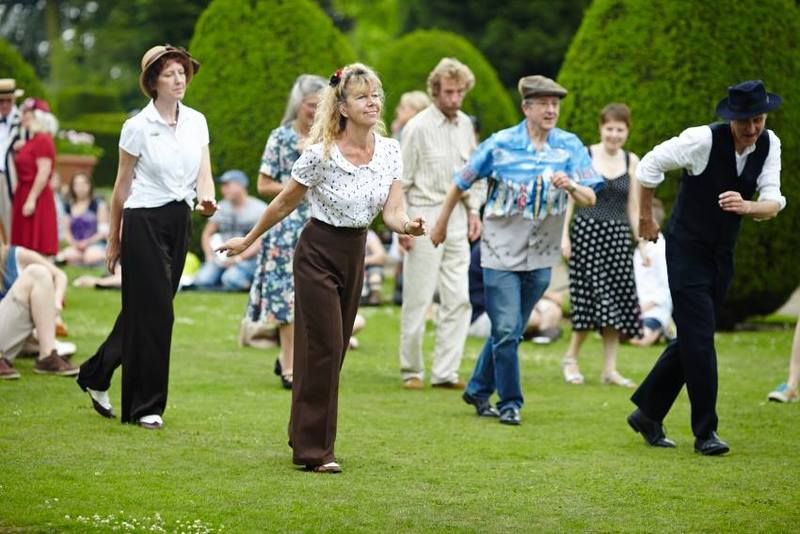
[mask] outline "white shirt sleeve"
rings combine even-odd
[[[677,169],[685,169],[692,175],[701,174],[707,166],[712,144],[712,132],[710,126],[700,126],[686,129],[678,137],[674,137],[656,146],[641,159],[637,169],[637,178],[641,185],[648,188],[654,188],[664,181],[664,172]]]
[[[202,146],[207,146],[210,142],[209,131],[206,118],[203,114],[199,114],[200,118],[200,125],[198,135]]]
[[[781,144],[780,140],[775,133],[768,129],[770,144],[770,148],[763,166],[762,171],[757,180],[758,201],[770,200],[778,202],[781,210],[786,206],[786,200],[780,190],[781,154]]]
[[[138,122],[132,119],[128,119],[123,125],[120,137],[119,146],[121,149],[135,157],[139,157],[143,147],[144,132]]]
[[[317,149],[321,149],[321,145],[315,145],[306,149],[297,160],[292,167],[291,176],[299,183],[307,187],[311,188],[317,185],[322,179],[322,171],[323,163],[321,159],[321,155]]]

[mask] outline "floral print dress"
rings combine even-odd
[[[293,262],[294,252],[301,232],[309,218],[309,204],[304,199],[293,212],[273,227],[265,234],[257,260],[257,266],[250,292],[246,312],[246,319],[270,327],[275,327],[294,322],[294,295]],[[259,171],[284,184],[290,180],[293,163],[301,156],[298,147],[300,139],[298,133],[290,126],[280,126],[271,132],[263,154]]]

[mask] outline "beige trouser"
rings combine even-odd
[[[0,222],[2,223],[7,241],[10,241],[11,231],[10,225],[11,223],[12,203],[10,198],[10,194],[8,190],[6,175],[4,172],[0,172]]]
[[[11,361],[17,356],[33,330],[34,326],[29,305],[17,297],[12,290],[0,301],[0,355]]]
[[[426,314],[438,285],[440,301],[436,316],[436,342],[431,375],[431,383],[455,382],[457,378],[471,315],[468,282],[470,251],[467,236],[467,211],[460,203],[454,210],[449,222],[446,241],[438,247],[434,247],[428,235],[415,238],[411,250],[405,255],[403,267],[403,299],[401,319],[400,361],[403,381],[414,377],[424,379],[424,366],[422,350]],[[433,227],[438,217],[440,206],[409,206],[408,213],[410,217],[425,216],[428,229]]]

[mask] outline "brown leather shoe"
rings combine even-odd
[[[403,386],[405,389],[414,390],[420,390],[424,389],[424,382],[418,378],[413,377],[405,380],[404,379]]]
[[[463,391],[467,384],[460,378],[453,382],[449,382],[437,383],[432,384],[432,387],[436,388],[449,389]]]
[[[0,379],[18,379],[20,376],[19,372],[15,369],[9,360],[4,357],[0,357]]]
[[[60,356],[58,354],[55,348],[48,357],[37,360],[33,368],[34,372],[40,374],[48,374],[62,376],[76,376],[79,372],[79,368],[73,366]]]

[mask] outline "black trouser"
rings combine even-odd
[[[293,451],[293,460],[295,464],[321,465],[335,460],[334,446],[337,429],[339,376],[357,313],[364,272],[363,266],[365,247],[366,229],[336,228],[312,218],[302,232],[294,255],[295,303],[294,359],[291,414],[289,425],[289,438]]]
[[[695,436],[705,438],[717,429],[716,403],[718,386],[717,361],[714,340],[716,317],[731,281],[733,272],[733,250],[684,241],[673,236],[665,241],[669,282],[673,305],[673,314],[678,334],[676,339],[669,343],[649,374],[631,398],[644,414],[658,422],[664,419],[685,382],[691,406],[692,429]]]
[[[115,369],[122,363],[122,422],[135,422],[144,415],[163,414],[166,406],[172,329],[174,320],[173,299],[178,287],[188,249],[190,232],[190,210],[186,202],[173,202],[156,208],[124,209],[121,248],[122,286],[122,307],[111,332],[92,358],[82,364],[77,380],[80,387],[103,391],[108,389]]]

